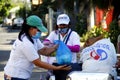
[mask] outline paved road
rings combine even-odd
[[[0,80],[3,80],[3,73],[4,75],[3,69],[8,59],[10,54],[9,54],[13,43],[17,37],[19,30],[10,30],[6,27],[2,28],[1,26],[0,28]],[[34,70],[33,71],[32,76],[30,80],[40,80],[40,74],[46,75],[45,74],[45,72],[46,70],[39,68],[35,66]]]

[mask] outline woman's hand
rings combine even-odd
[[[70,70],[71,68],[71,66],[63,65],[61,66],[57,66],[56,70]]]

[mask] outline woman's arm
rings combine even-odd
[[[59,45],[54,45],[51,47],[43,47],[42,49],[38,50],[38,53],[42,55],[48,56],[55,51],[56,51],[56,50],[58,46]]]
[[[63,66],[55,66],[41,61],[40,60],[39,58],[31,62],[34,64],[39,67],[51,70],[70,70],[71,68],[71,66],[61,65]]]

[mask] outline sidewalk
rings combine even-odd
[[[33,72],[31,76],[30,80],[40,80],[40,75],[45,75],[43,77],[45,78],[46,74],[46,70],[42,69],[43,68],[38,68],[36,67],[33,71]],[[0,80],[4,80],[4,72],[2,71],[0,71]],[[44,80],[45,80],[46,79],[44,79]]]

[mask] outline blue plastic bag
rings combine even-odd
[[[66,64],[70,64],[72,60],[72,52],[70,50],[63,41],[57,40],[55,40],[54,43],[59,45],[57,50],[56,53],[56,59],[58,64],[63,64],[61,65]]]

